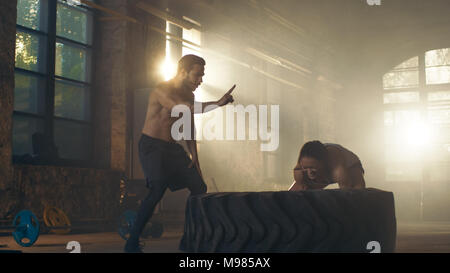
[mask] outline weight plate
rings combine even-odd
[[[135,221],[137,214],[136,212],[131,210],[127,210],[120,216],[119,223],[118,232],[121,237],[125,240],[127,240],[130,234],[131,229]]]
[[[24,247],[30,247],[35,243],[39,236],[39,220],[31,211],[27,210],[21,210],[15,217],[13,221],[13,226],[15,226],[15,231],[12,233],[15,241],[20,245]]]
[[[45,225],[49,228],[51,233],[60,234],[66,234],[70,232],[71,231],[70,227],[71,223],[67,215],[60,209],[56,207],[50,206],[46,206],[44,210],[44,212],[43,216]],[[69,228],[65,229],[51,229],[53,227],[65,227],[66,226]]]

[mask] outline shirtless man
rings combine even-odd
[[[207,187],[202,177],[194,134],[195,129],[193,116],[196,109],[198,114],[205,112],[205,107],[210,106],[208,111],[235,101],[231,94],[235,85],[218,101],[206,102],[195,102],[193,93],[203,81],[205,60],[195,55],[186,55],[179,60],[177,74],[173,79],[159,84],[150,94],[146,118],[139,144],[139,157],[146,179],[149,192],[147,196],[142,202],[134,224],[124,248],[125,252],[143,252],[139,243],[139,237],[146,224],[151,217],[156,206],[162,198],[167,188],[173,191],[188,188],[192,195],[206,193]],[[176,142],[171,134],[172,125],[179,118],[171,117],[172,108],[178,105],[184,105],[190,109],[191,128],[191,137],[185,141],[191,156],[190,159],[181,145]]]
[[[340,145],[327,143],[324,144],[319,141],[312,141],[304,144],[300,152],[299,158],[294,170],[294,181],[288,191],[297,191],[313,189],[322,189],[331,184],[338,183],[340,189],[358,189],[365,188],[364,171],[360,160],[355,154]]]

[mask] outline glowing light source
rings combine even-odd
[[[175,76],[177,71],[177,66],[172,62],[166,58],[166,59],[162,64],[160,70],[161,73],[166,81],[169,80]]]
[[[424,123],[422,122],[414,122],[407,125],[404,132],[406,143],[406,144],[412,148],[423,148],[427,146],[430,142],[431,140],[431,128]]]
[[[166,44],[165,53],[166,53],[164,62],[161,64],[160,71],[161,75],[163,76],[165,81],[172,79],[176,74],[177,70],[177,66],[172,60],[172,51],[175,50],[171,45],[170,36],[166,35]],[[171,32],[170,24],[167,20],[166,23],[166,32],[169,33]]]

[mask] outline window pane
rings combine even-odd
[[[189,29],[183,29],[182,32],[183,39],[191,42],[195,44],[200,45],[201,43],[201,32],[195,29],[187,30]],[[183,41],[182,55],[193,54],[201,56],[201,52],[200,54],[201,49],[198,47],[194,45],[184,42]]]
[[[18,31],[16,34],[16,41],[15,64],[16,67],[28,70],[46,73],[46,39],[39,35],[30,34],[25,32]]]
[[[428,93],[428,100],[431,101],[443,101],[447,100],[450,101],[450,91],[440,91],[438,92],[432,92]]]
[[[419,74],[417,70],[413,71],[395,72],[386,73],[383,77],[383,83],[384,89],[406,88],[417,87],[419,83]]]
[[[397,92],[395,93],[387,93],[383,95],[384,100],[384,104],[399,103],[409,103],[418,102],[420,101],[420,97],[419,92]]]
[[[86,50],[81,48],[58,42],[56,44],[56,51],[55,74],[63,77],[80,81],[88,81],[87,76],[87,54]]]
[[[445,146],[448,150],[447,159],[450,160],[450,146],[447,146],[449,142],[450,144],[450,128],[449,123],[445,124],[439,124],[434,126],[434,133],[433,131],[434,138],[433,138],[435,143],[440,143],[444,145],[445,144],[446,146]]]
[[[54,119],[54,129],[55,143],[58,148],[60,158],[67,159],[89,159],[91,147],[90,146],[90,133],[89,126],[66,121]]]
[[[89,112],[90,106],[89,93],[86,87],[82,85],[75,84],[64,81],[56,81],[55,86],[55,116],[68,118],[80,120],[89,120]]]
[[[36,30],[40,30],[46,32],[47,30],[46,12],[47,0],[41,0],[43,1],[35,0],[17,0],[17,24],[22,26]]]
[[[449,153],[450,153],[450,144],[448,143],[443,145],[442,146],[443,150]]]
[[[428,114],[429,122],[433,124],[450,124],[450,91],[440,91],[436,92],[432,92],[428,93]]]
[[[188,46],[183,46],[182,51],[182,53],[183,57],[185,55],[192,54],[202,57],[202,53],[195,48],[197,47],[186,45]]]
[[[385,126],[389,126],[389,127],[394,125],[394,112],[390,111],[385,111],[384,114],[384,124]]]
[[[426,70],[426,83],[429,84],[439,84],[450,83],[450,66],[441,66],[437,67],[427,67]]]
[[[446,142],[440,143],[436,141],[433,142],[435,143],[430,143],[427,150],[427,154],[432,156],[430,159],[430,164],[427,165],[428,168],[438,168],[439,163],[440,164],[450,164],[450,154],[448,148],[448,141]]]
[[[418,56],[416,56],[398,65],[393,69],[396,70],[400,70],[408,68],[417,68],[419,65],[419,60]]]
[[[393,69],[387,73],[383,77],[383,85],[384,89],[407,88],[414,87],[418,86],[419,82],[418,63],[418,55],[398,65]]]
[[[426,84],[437,84],[450,83],[450,48],[445,48],[443,49],[433,50],[425,53],[426,73]]]
[[[385,143],[395,144],[398,147],[393,147],[390,152],[394,152],[394,148],[409,149],[416,146],[418,141],[420,142],[427,137],[421,131],[423,126],[421,116],[419,111],[409,111],[401,110],[399,111],[385,111],[384,116],[384,121],[385,127],[384,131],[385,137]]]
[[[87,12],[79,8],[71,7],[64,4],[58,3],[57,12],[57,22],[56,27],[57,35],[63,37],[82,43],[87,44],[91,44],[91,36],[90,38],[91,28],[92,16]]]
[[[402,126],[412,123],[418,122],[421,120],[419,111],[409,110],[400,110],[396,111],[385,111],[385,125],[389,125]]]
[[[58,3],[63,3],[71,7],[76,7],[81,9],[84,8],[88,8],[89,6],[89,5],[82,3],[81,4],[81,0],[57,0]],[[95,2],[97,1],[93,1],[91,2]]]
[[[450,49],[448,48],[444,48],[442,49],[432,50],[425,53],[425,59],[426,67],[429,67],[443,65],[450,65]]]
[[[435,124],[450,124],[450,106],[446,106],[448,107],[442,107],[441,109],[437,109],[429,110],[428,112],[428,116],[430,123]]]
[[[37,132],[42,133],[44,132],[43,126],[44,128],[43,120],[37,118],[25,117],[17,115],[13,115],[13,154],[16,155],[33,154],[32,141],[32,135]]]
[[[14,110],[19,111],[43,115],[45,110],[45,80],[39,77],[35,76],[27,75],[22,73],[16,72],[15,75],[14,107]]]

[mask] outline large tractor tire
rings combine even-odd
[[[278,192],[257,192],[213,193],[194,196],[189,197],[187,201],[184,232],[180,245],[180,251],[202,253],[209,252],[232,253],[317,252],[339,253],[371,252],[373,246],[378,247],[379,252],[394,252],[396,239],[396,223],[393,193],[371,188],[366,189],[352,190],[333,189],[329,190],[312,190],[297,192],[282,191]]]

